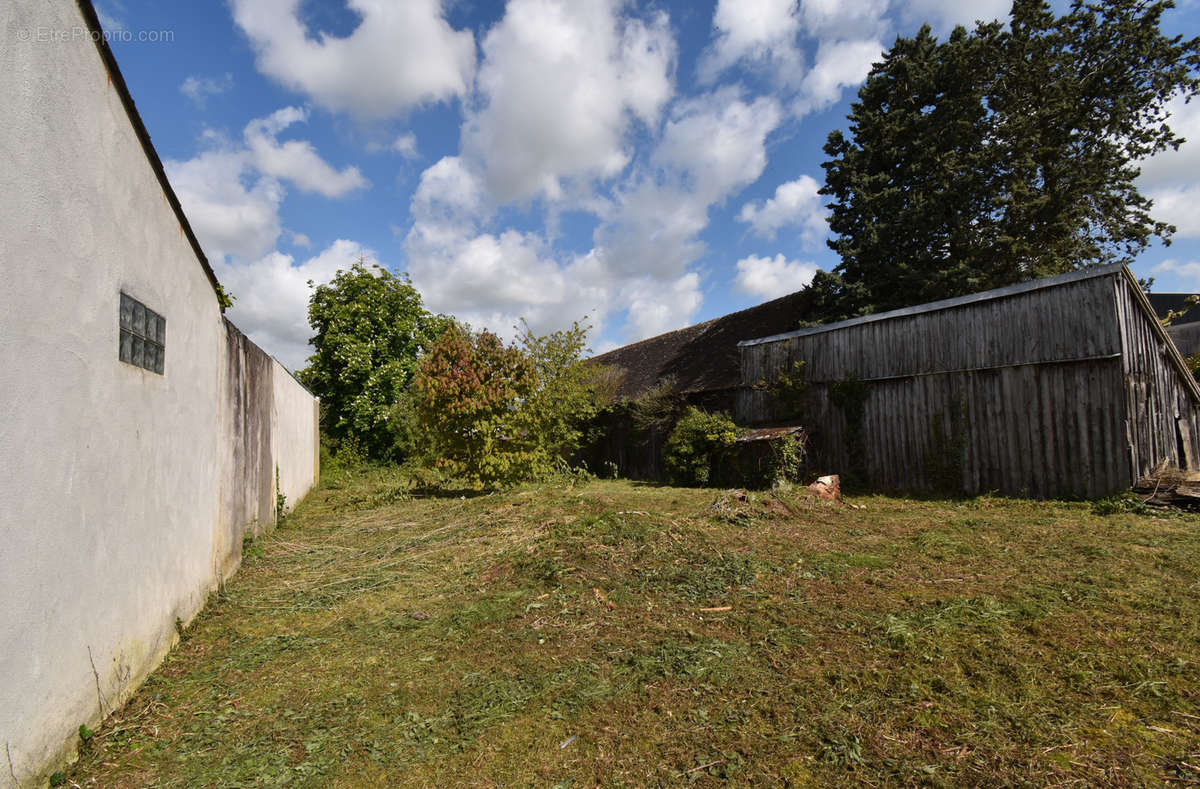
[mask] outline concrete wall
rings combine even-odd
[[[283,493],[287,512],[316,484],[319,471],[319,402],[278,362],[252,343],[232,322],[225,320],[219,387],[221,408],[221,502],[219,540],[214,545],[214,560],[226,575],[237,567],[243,538],[248,534],[259,535],[275,520],[276,494]]]
[[[240,560],[242,540],[248,530],[256,536],[274,520],[274,458],[271,434],[274,360],[251,342],[228,320],[222,326],[225,340],[219,366],[220,424],[223,453],[221,457],[220,526],[214,548],[214,560],[223,574],[231,573]]]
[[[273,360],[273,391],[271,419],[271,433],[273,445],[273,460],[278,482],[277,492],[285,496],[285,510],[290,511],[299,500],[316,484],[319,473],[319,402],[304,389],[279,362]]]
[[[314,399],[275,363],[242,338],[233,344],[210,281],[184,235],[92,39],[69,34],[86,28],[83,14],[71,0],[21,0],[0,4],[0,89],[6,104],[0,116],[0,275],[0,454],[5,472],[0,477],[0,601],[0,775],[14,774],[22,785],[35,783],[73,749],[79,724],[95,725],[136,687],[174,643],[176,618],[189,621],[223,577],[236,567],[250,510],[265,524],[274,501],[274,466],[278,463],[288,501],[296,502],[315,479]],[[162,376],[118,360],[120,293],[125,292],[167,318],[165,368]],[[256,377],[245,402],[234,395],[230,358],[238,354]],[[37,30],[68,31],[60,40],[38,41]],[[252,400],[256,414],[251,430],[242,418]]]

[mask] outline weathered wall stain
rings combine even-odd
[[[229,320],[225,319],[224,375],[221,386],[223,442],[227,448],[222,473],[220,529],[225,533],[223,541],[224,555],[217,557],[223,576],[235,569],[240,556],[242,539],[248,530],[256,537],[274,518],[274,456],[271,427],[272,423],[274,360],[254,344]]]

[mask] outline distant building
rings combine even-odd
[[[0,596],[5,608],[0,620],[0,774],[20,786],[39,785],[75,748],[81,723],[93,727],[136,688],[176,641],[176,622],[188,622],[240,561],[243,535],[266,528],[276,516],[277,495],[294,504],[313,486],[317,472],[317,400],[222,316],[218,284],[175,196],[101,31],[95,11],[87,0],[17,0],[0,4],[0,91],[5,107],[0,116],[0,422]]]
[[[1189,309],[1174,320],[1167,330],[1181,353],[1186,356],[1200,353],[1200,304]],[[1191,294],[1183,293],[1149,293],[1148,298],[1157,315],[1164,319],[1170,312],[1185,309],[1187,300]]]
[[[627,345],[594,357],[593,362],[614,368],[619,375],[618,398],[634,398],[665,381],[670,381],[687,403],[712,411],[733,411],[741,381],[741,372],[738,342],[748,338],[789,331],[798,327],[808,309],[808,296],[803,290],[744,310]]]
[[[751,426],[802,425],[807,431],[813,470],[855,475],[877,489],[944,489],[974,493],[990,491],[1038,497],[1097,497],[1124,490],[1162,461],[1188,470],[1200,467],[1200,389],[1133,276],[1121,265],[1085,270],[972,295],[811,328],[796,328],[808,315],[803,291],[756,307],[620,348],[594,358],[621,371],[620,397],[636,398],[663,381],[672,381],[685,403],[732,413],[740,424]],[[628,425],[618,424],[613,435],[594,445],[586,461],[598,469],[609,463],[634,476],[657,476],[663,436],[639,437],[632,447]],[[804,407],[784,414],[774,384],[801,363],[805,382]],[[1176,325],[1175,332],[1200,326],[1200,320]]]
[[[1120,265],[1079,271],[962,297],[742,342],[742,381],[736,414],[746,424],[772,424],[798,417],[808,426],[816,459],[831,471],[857,470],[873,487],[903,489],[947,488],[972,493],[995,491],[1014,495],[1099,497],[1123,490],[1161,463],[1194,470],[1200,463],[1200,390],[1130,270]],[[769,384],[797,362],[804,362],[809,397],[802,414],[782,414]]]

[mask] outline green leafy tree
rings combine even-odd
[[[582,361],[587,329],[576,324],[570,329],[538,337],[524,325],[516,343],[508,344],[489,331],[472,332],[459,326],[444,333],[423,359],[412,388],[411,418],[407,419],[413,442],[421,445],[441,470],[483,489],[545,477],[560,469],[581,441],[581,424],[596,413],[596,369]]]
[[[571,328],[537,336],[522,320],[517,343],[532,364],[534,380],[529,396],[520,406],[527,414],[530,445],[541,448],[553,463],[566,458],[579,447],[583,438],[583,425],[597,413],[607,381],[607,370],[585,363],[587,328],[576,322]]]
[[[309,321],[316,334],[310,339],[315,351],[297,377],[321,399],[323,429],[336,442],[355,444],[374,460],[394,460],[395,438],[388,424],[389,413],[415,375],[421,354],[454,321],[446,316],[430,314],[423,306],[421,297],[405,274],[399,277],[378,266],[369,266],[360,260],[348,269],[340,271],[329,284],[315,286],[309,302]]]
[[[1008,28],[994,22],[956,31],[940,42],[924,27],[914,38],[899,38],[870,73],[851,108],[849,134],[834,130],[825,145],[826,194],[831,198],[831,246],[842,258],[838,268],[813,283],[814,311],[827,320],[949,297],[1088,266],[1131,261],[1155,235],[1168,242],[1174,228],[1151,217],[1151,202],[1136,190],[1137,162],[1183,141],[1166,124],[1165,105],[1175,95],[1193,96],[1200,88],[1200,39],[1162,36],[1160,19],[1171,1],[1115,0],[1095,5],[1076,0],[1061,18],[1039,0],[1015,0]]]
[[[663,457],[664,468],[668,481],[675,485],[692,486],[704,486],[722,476],[723,467],[730,462],[732,450],[739,435],[739,429],[727,415],[722,413],[711,414],[694,407],[689,407],[674,426],[664,446]]]

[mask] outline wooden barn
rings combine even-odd
[[[740,342],[741,382],[736,404],[736,420],[749,425],[803,424],[810,431],[812,458],[821,469],[857,475],[878,489],[939,489],[976,493],[990,491],[1039,497],[1098,497],[1125,489],[1162,462],[1193,470],[1200,461],[1200,390],[1129,269],[1119,265],[1071,273],[972,295]]]

